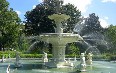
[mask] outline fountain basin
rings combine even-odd
[[[83,39],[80,35],[76,34],[68,33],[44,33],[39,36],[39,40],[44,41],[48,43],[50,43],[56,45],[63,45],[63,46],[67,44],[67,43],[76,42],[79,40],[83,40]]]
[[[116,63],[104,61],[93,61],[93,64],[91,65],[87,65],[87,69],[86,70],[88,71],[84,72],[77,72],[78,68],[71,68],[73,67],[69,68],[47,68],[41,65],[43,64],[42,60],[38,59],[24,59],[20,60],[23,66],[19,68],[15,68],[14,65],[15,59],[14,59],[9,60],[11,61],[7,60],[3,63],[0,63],[0,73],[6,73],[7,66],[10,64],[10,69],[11,73],[115,73],[116,72],[115,67],[116,69]],[[74,64],[77,65],[81,62],[77,60],[78,61]]]

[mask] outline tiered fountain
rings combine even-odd
[[[39,40],[50,43],[52,44],[53,50],[52,49],[53,60],[50,62],[46,62],[46,64],[45,65],[49,67],[68,67],[73,66],[73,63],[69,62],[68,63],[65,59],[65,48],[67,43],[75,42],[79,40],[84,40],[77,34],[67,33],[63,33],[62,23],[61,22],[66,20],[70,18],[70,16],[69,15],[57,13],[58,14],[54,14],[50,16],[48,16],[48,18],[55,21],[56,27],[55,33],[44,33],[39,36]],[[59,4],[58,7],[59,9],[59,6],[62,4]],[[59,10],[58,8],[57,10]]]
[[[47,53],[44,52],[43,61],[45,66],[52,67],[61,67],[61,68],[53,68],[53,69],[51,68],[47,69],[42,68],[43,66],[41,62],[41,59],[40,61],[35,59],[22,59],[21,61],[23,65],[23,67],[20,66],[22,66],[19,60],[20,60],[20,57],[18,53],[16,51],[16,58],[15,65],[16,69],[15,67],[14,69],[14,61],[12,58],[11,61],[7,61],[7,59],[5,62],[1,63],[0,64],[0,73],[48,73],[46,72],[52,73],[80,73],[80,72],[80,71],[84,71],[85,72],[81,72],[82,73],[115,73],[116,69],[114,68],[116,68],[116,64],[111,62],[103,61],[93,61],[93,64],[92,61],[92,55],[90,52],[87,56],[87,61],[85,61],[85,54],[83,53],[81,53],[80,61],[80,65],[78,62],[78,66],[81,66],[78,68],[79,70],[79,72],[78,72],[77,71],[77,67],[73,68],[75,69],[64,68],[66,69],[62,68],[62,67],[70,67],[74,66],[73,62],[71,62],[69,58],[68,62],[66,59],[65,61],[65,47],[67,43],[69,43],[74,42],[79,40],[83,40],[83,38],[82,38],[77,34],[67,33],[63,33],[62,25],[61,22],[70,18],[70,16],[64,14],[56,13],[58,14],[54,14],[50,16],[47,17],[50,18],[50,19],[55,21],[57,27],[56,28],[56,33],[47,33],[41,34],[38,38],[42,41],[46,42],[51,43],[53,48],[52,52],[53,56],[53,60],[49,61],[48,62]],[[2,61],[4,61],[4,56],[2,57]],[[76,56],[74,62],[76,61]],[[17,68],[18,67],[22,67],[21,68]],[[6,66],[7,64],[8,66],[8,67]],[[10,62],[10,66],[9,64]]]

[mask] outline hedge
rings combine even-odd
[[[43,54],[24,54],[20,52],[19,53],[20,57],[23,58],[42,58]],[[3,51],[5,52],[0,51],[0,58],[2,58],[3,54],[5,58],[8,58],[9,56],[10,53],[10,58],[15,58],[15,56],[16,52],[12,51]],[[52,55],[50,54],[46,55],[49,57],[47,58],[52,58]]]
[[[21,58],[42,58],[43,54],[27,54],[20,52],[19,53]],[[17,52],[13,51],[6,51],[2,52],[4,51],[0,51],[0,58],[2,58],[3,54],[6,59],[7,57],[8,59],[9,53],[11,58],[15,58],[15,53]],[[102,56],[101,54],[100,58],[110,60],[116,60],[116,55],[108,54],[103,54]],[[66,53],[65,57],[68,58],[74,58],[76,56],[72,55],[73,54],[67,55]],[[47,54],[48,58],[52,58],[52,54],[48,54],[48,56]],[[99,56],[98,58],[95,56],[93,56],[93,59],[96,59],[97,58],[98,60]],[[76,55],[77,58],[80,58],[80,56],[78,55]]]

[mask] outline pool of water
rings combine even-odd
[[[28,60],[30,59],[26,59],[24,60],[20,60],[20,62],[21,62],[23,66],[20,68],[15,68],[14,65],[15,60],[9,60],[3,63],[0,63],[0,73],[6,73],[6,70],[9,64],[10,64],[10,70],[11,72],[9,73],[116,73],[116,63],[103,61],[93,61],[93,65],[89,66],[87,66],[87,71],[85,72],[77,72],[77,68],[47,68],[43,66],[41,60],[33,60],[35,59],[31,60],[33,59]],[[74,63],[78,65],[80,62],[81,61],[76,61],[78,62]]]

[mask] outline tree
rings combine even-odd
[[[66,47],[65,53],[67,54],[71,54],[73,56],[78,56],[79,55],[81,51],[79,47],[77,46],[76,42],[72,42],[74,43],[68,43]]]
[[[15,44],[19,31],[19,28],[20,20],[16,12],[12,10],[14,9],[10,8],[9,7],[9,3],[5,0],[0,0],[0,50],[2,50],[2,47],[4,51],[4,47],[10,47],[14,44]]]
[[[71,4],[63,5],[58,6],[58,3],[63,4],[61,3],[63,2],[59,3],[61,2],[58,0],[44,0],[44,2],[37,5],[36,6],[35,8],[30,11],[27,11],[25,15],[26,19],[25,24],[25,31],[27,35],[39,35],[41,33],[51,33],[55,32],[55,29],[54,29],[56,26],[54,22],[54,21],[49,19],[48,16],[53,14],[56,13],[63,13],[69,15],[70,15],[70,19],[69,19],[66,21],[62,23],[64,24],[66,22],[67,22],[67,25],[65,25],[64,32],[67,32],[72,31],[75,25],[79,20],[80,15],[81,17],[81,12],[79,10],[78,11],[76,7],[73,7],[75,6]]]
[[[81,29],[79,32],[82,37],[83,35],[90,34],[92,32],[96,32],[94,33],[98,32],[102,32],[103,30],[103,29],[100,24],[99,17],[94,14],[96,13],[91,13],[93,14],[89,14],[89,17],[85,18],[85,21],[82,27],[82,31]],[[78,26],[77,25],[77,27],[78,27]]]
[[[107,46],[111,46],[110,47],[108,52],[112,52],[110,53],[116,52],[116,47],[115,49],[116,45],[116,26],[110,25],[112,26],[108,27],[105,33],[106,37],[107,35],[108,43],[111,44]]]
[[[71,43],[70,48],[73,56],[79,55],[80,53],[78,46],[77,47],[75,43]]]
[[[67,22],[67,25],[65,25],[64,32],[73,32],[73,30],[77,22],[78,23],[80,20],[81,13],[78,9],[77,11],[77,7],[73,7],[75,6],[69,3],[68,4],[63,6],[62,11],[63,9],[62,13],[63,13],[70,16],[70,20],[69,18],[66,22]]]

